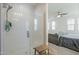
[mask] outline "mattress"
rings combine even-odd
[[[68,34],[66,35],[62,35],[62,37],[72,38],[77,39],[79,39],[79,34]]]

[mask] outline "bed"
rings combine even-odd
[[[48,38],[49,38],[49,40],[48,40],[51,43],[51,41],[54,41],[52,42],[54,45],[55,43],[53,43],[53,42],[56,42],[56,45],[58,45],[58,46],[66,47],[67,48],[71,49],[79,52],[79,34],[65,34],[65,35],[57,35],[57,36],[54,33],[53,35],[51,34],[52,37],[50,38],[50,33]],[[50,39],[52,40],[50,41]],[[53,35],[54,35],[54,36]],[[58,36],[58,37],[57,37]],[[56,41],[57,41],[57,42]]]
[[[74,50],[79,52],[79,34],[66,34],[68,35],[64,35],[60,36],[59,41],[59,46],[61,46]]]

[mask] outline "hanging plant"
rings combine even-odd
[[[12,26],[12,23],[10,21],[6,20],[5,30],[8,32],[8,30],[9,32]]]

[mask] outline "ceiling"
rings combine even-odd
[[[79,3],[49,3],[48,6],[48,17],[55,16],[56,16],[58,11],[60,12],[64,12],[69,13],[67,14],[72,16],[73,15],[79,15]]]

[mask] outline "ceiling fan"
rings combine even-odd
[[[68,14],[65,12],[57,12],[57,17],[62,17]]]

